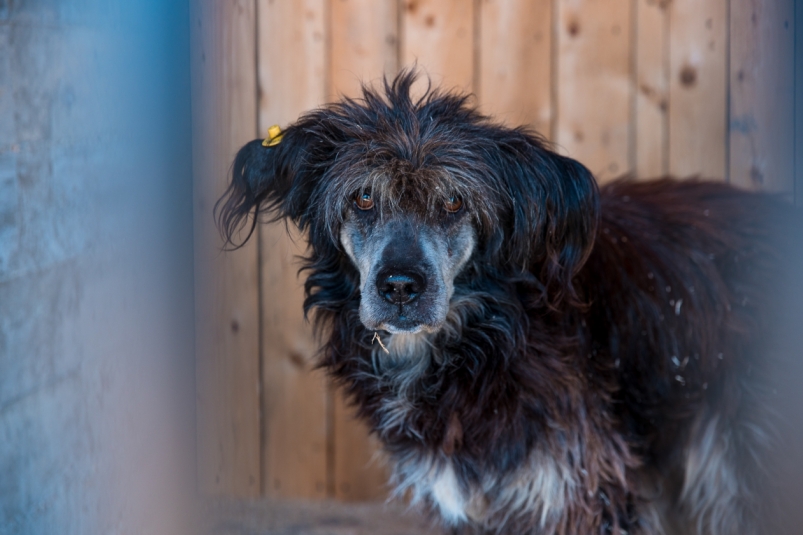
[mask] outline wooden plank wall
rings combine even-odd
[[[302,282],[295,276],[299,266],[294,258],[304,253],[304,239],[296,234],[288,235],[283,222],[260,227],[260,247],[262,318],[262,374],[263,396],[261,407],[263,412],[262,463],[263,491],[269,496],[295,496],[321,498],[327,496],[329,431],[327,418],[328,404],[324,380],[320,373],[311,371],[316,345],[302,312],[303,295]],[[272,123],[288,124],[304,111],[325,102],[327,73],[327,3],[323,0],[278,0],[271,2],[258,2],[259,114],[260,131],[265,131]]]
[[[602,182],[627,173],[646,178],[667,174],[728,180],[743,187],[794,194],[794,1],[788,0],[240,0],[229,4],[204,1],[201,20],[221,27],[203,42],[218,49],[208,53],[203,68],[216,75],[218,118],[224,124],[197,195],[197,206],[205,211],[220,191],[222,175],[235,147],[272,124],[291,124],[301,112],[343,96],[358,96],[361,81],[371,82],[415,64],[439,85],[473,93],[480,108],[510,125],[529,124],[557,144],[558,150],[585,162]],[[260,228],[259,237],[238,253],[214,257],[209,273],[199,268],[199,396],[204,414],[214,415],[201,426],[201,479],[204,489],[226,494],[361,500],[383,497],[386,473],[380,461],[370,461],[378,449],[341,399],[311,367],[317,344],[301,313],[302,292],[296,256],[304,252],[304,238],[277,224]],[[199,260],[209,259],[211,241],[202,240]],[[197,227],[201,233],[212,232],[205,221]]]
[[[253,0],[234,0],[230,2],[199,0],[192,4],[192,25],[193,114],[195,123],[194,170],[196,335],[199,487],[207,493],[258,496],[261,491],[260,470],[261,456],[259,389],[259,309],[257,243],[254,239],[236,252],[221,254],[222,243],[212,220],[213,205],[225,189],[228,169],[238,148],[257,134],[256,65],[254,41],[256,37],[255,5]]]

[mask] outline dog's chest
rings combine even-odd
[[[402,451],[395,455],[394,478],[399,494],[411,489],[414,501],[429,501],[436,507],[445,521],[455,524],[470,520],[492,527],[495,522],[521,515],[537,518],[542,526],[546,526],[563,512],[566,500],[577,487],[578,483],[568,460],[547,451],[533,451],[517,469],[504,473],[486,471],[479,474],[479,480],[470,481],[463,475],[464,471],[444,444],[430,445],[428,450]],[[426,335],[396,335],[387,338],[382,355],[374,354],[395,361],[410,360],[410,366],[399,367],[392,377],[395,387],[385,398],[381,412],[380,432],[411,433],[421,432],[413,424],[419,404],[416,398],[416,384],[428,367],[433,357],[432,347]],[[505,452],[489,451],[488,455],[503,455]],[[444,430],[444,437],[453,434],[450,430]],[[478,466],[473,466],[472,472],[478,472]],[[448,422],[451,428],[455,422]]]
[[[569,466],[550,456],[534,452],[520,468],[505,474],[487,472],[481,475],[481,481],[471,482],[460,476],[460,470],[452,459],[436,453],[401,462],[395,468],[394,475],[399,492],[411,489],[414,502],[430,501],[446,522],[453,525],[470,520],[492,528],[517,517],[524,516],[535,519],[542,528],[550,525],[565,512],[566,501],[578,489],[578,483]]]

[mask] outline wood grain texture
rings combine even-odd
[[[449,89],[455,89],[465,92],[474,92],[474,2],[470,0],[402,0],[401,19],[402,34],[400,55],[403,65],[407,67],[416,64],[431,77],[433,85]],[[420,80],[416,87],[420,93],[426,86],[426,80]]]
[[[359,97],[361,81],[377,85],[384,74],[392,78],[398,69],[398,2],[394,0],[337,0],[331,3],[331,34],[330,38],[331,76],[330,94],[336,101],[340,96]],[[388,474],[384,464],[374,461],[378,454],[378,444],[368,436],[368,429],[364,423],[355,419],[351,408],[347,407],[340,392],[332,390],[328,401],[333,404],[329,411],[330,441],[330,453],[328,471],[331,478],[329,491],[335,498],[346,501],[384,500],[387,496],[387,484]]]
[[[257,0],[258,27],[259,123],[262,132],[274,124],[286,125],[295,121],[300,114],[324,103],[327,89],[327,63],[326,59],[327,21],[326,0]]]
[[[301,498],[326,498],[328,483],[327,457],[328,435],[326,383],[322,372],[312,370],[318,345],[312,334],[311,326],[303,317],[303,281],[297,275],[299,264],[297,256],[304,253],[305,238],[294,231],[290,236],[282,222],[261,227],[261,249],[263,317],[263,406],[265,422],[263,469],[265,495]]]
[[[479,81],[478,93],[482,110],[511,126],[527,124],[551,139],[552,107],[552,0],[481,0],[480,4]]]
[[[255,5],[253,0],[238,0],[224,3],[206,0],[194,2],[192,60],[196,132],[194,205],[195,217],[196,352],[197,356],[199,485],[202,491],[217,494],[255,497],[260,491],[259,327],[257,269],[257,242],[252,240],[236,252],[221,254],[222,243],[212,217],[213,206],[226,187],[228,169],[238,148],[256,135]]]
[[[794,0],[743,0],[730,2],[730,120],[729,181],[743,187],[794,194],[794,116],[791,112],[794,108]]]
[[[263,490],[267,496],[322,498],[327,495],[327,445],[328,435],[326,386],[322,374],[311,372],[312,360],[318,346],[312,335],[311,328],[302,315],[303,287],[297,274],[298,266],[295,256],[304,253],[305,238],[296,234],[290,236],[282,222],[260,227],[261,300],[262,304],[262,374],[264,419],[263,450]],[[258,2],[259,40],[260,128],[262,132],[275,123],[285,125],[296,120],[298,115],[323,103],[326,92],[326,2],[322,0],[276,0]]]
[[[334,418],[333,495],[336,499],[349,502],[362,501],[383,501],[388,498],[390,489],[388,485],[389,471],[378,440],[368,434],[368,427],[362,422],[355,419],[354,408],[348,405],[339,391],[334,394]]]
[[[331,3],[331,35],[330,39],[331,85],[329,96],[336,101],[341,95],[353,97],[360,96],[360,83],[378,83],[384,75],[392,77],[398,70],[398,2],[394,0],[336,0]]]
[[[555,137],[560,149],[585,164],[601,182],[628,172],[631,135],[631,68],[632,14],[631,3],[611,0],[569,0],[558,3],[556,36],[557,40],[557,109]]]
[[[696,175],[714,179],[725,179],[727,171],[727,73],[728,35],[728,0],[674,0],[668,4],[670,27],[669,140],[669,174],[681,177]]]
[[[667,150],[668,120],[667,116],[668,100],[668,29],[668,22],[667,4],[665,0],[636,0],[635,5],[636,10],[635,41],[635,112],[634,161],[633,166],[636,177],[641,179],[658,177],[667,173],[668,169]]]

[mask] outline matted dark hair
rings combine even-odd
[[[570,280],[584,262],[593,244],[598,218],[598,191],[593,177],[583,164],[555,153],[541,136],[525,127],[508,128],[492,122],[471,104],[471,96],[446,93],[430,87],[417,99],[410,94],[418,74],[413,69],[401,72],[392,82],[385,79],[381,91],[364,86],[362,98],[332,103],[307,113],[285,129],[281,143],[267,148],[257,139],[241,148],[233,164],[231,184],[214,209],[225,242],[236,247],[235,237],[247,225],[247,239],[264,213],[269,221],[287,217],[309,234],[313,258],[328,254],[338,246],[339,231],[347,207],[356,192],[367,191],[388,201],[382,208],[393,211],[408,206],[434,207],[445,197],[459,195],[475,221],[481,243],[480,252],[490,264],[509,273],[539,273],[539,284],[556,288],[551,297],[577,299]]]
[[[725,184],[695,180],[615,181],[599,190],[587,168],[557,153],[528,128],[507,128],[478,113],[469,97],[427,89],[419,99],[410,95],[417,74],[406,70],[377,90],[364,87],[363,96],[313,110],[286,128],[281,142],[269,148],[253,140],[236,155],[230,186],[214,210],[222,233],[229,245],[243,227],[251,234],[259,220],[291,219],[309,238],[305,310],[317,309],[316,326],[326,328],[320,363],[345,390],[393,459],[402,491],[449,465],[460,492],[478,488],[486,500],[481,527],[489,532],[532,533],[660,533],[655,494],[660,491],[678,525],[702,533],[759,533],[774,518],[756,504],[768,480],[763,462],[770,432],[766,408],[769,325],[770,281],[780,278],[780,246],[773,238],[771,219],[789,219],[788,208],[769,196],[740,191]],[[360,275],[339,240],[350,203],[362,192],[371,194],[380,215],[416,211],[415,220],[435,223],[434,206],[459,195],[476,233],[476,246],[456,277],[444,324],[405,355],[384,356],[372,342],[378,335],[360,320]]]

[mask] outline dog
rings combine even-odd
[[[764,459],[774,439],[766,402],[770,388],[763,365],[772,319],[767,311],[780,255],[769,219],[791,209],[774,197],[737,190],[723,183],[665,178],[649,182],[621,179],[601,187],[583,164],[555,152],[545,140],[526,128],[507,128],[480,114],[466,96],[430,88],[418,99],[410,95],[417,73],[406,70],[377,89],[365,87],[362,96],[312,110],[282,132],[246,144],[235,157],[230,186],[216,207],[217,222],[229,244],[246,228],[249,237],[259,220],[291,220],[308,236],[304,313],[312,312],[323,342],[320,365],[340,384],[389,455],[396,490],[429,507],[457,532],[529,534],[750,534],[762,532],[771,514],[760,499],[769,478]]]

